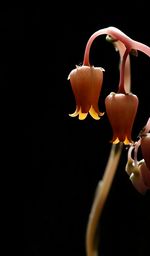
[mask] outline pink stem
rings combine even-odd
[[[131,90],[131,77],[130,62],[130,55],[128,55],[126,61],[125,60],[124,76],[124,86],[126,93],[129,93]],[[117,41],[115,42],[114,43],[115,48],[118,52],[119,50],[120,58],[120,62],[119,66],[121,66],[122,61],[124,54],[126,50],[126,49],[125,45],[120,41]],[[119,68],[120,70],[120,67]]]
[[[120,77],[119,86],[118,93],[126,93],[124,86],[124,82],[125,68],[125,64],[127,57],[129,53],[129,51],[127,48],[123,56],[121,64],[120,73]]]
[[[144,53],[150,57],[150,47],[140,42],[133,40],[133,49],[139,50],[140,51]]]
[[[101,35],[107,34],[113,38],[113,39],[121,41],[126,47],[129,51],[132,49],[138,50],[141,51],[150,57],[150,47],[149,47],[146,45],[137,41],[133,40],[120,30],[117,28],[113,27],[109,27],[107,28],[101,29],[95,32],[89,39],[86,46],[83,61],[83,65],[85,65],[90,66],[89,57],[90,49],[93,42],[95,38]]]
[[[138,164],[137,153],[138,155],[138,149],[141,143],[141,139],[139,139],[136,143],[135,141],[134,150],[134,163],[136,167]]]
[[[148,133],[150,130],[150,118],[148,118],[148,120],[145,126],[145,133]]]
[[[133,160],[132,156],[132,152],[134,148],[134,147],[135,146],[131,145],[128,151],[128,161],[131,160]]]
[[[138,50],[144,53],[150,57],[150,47],[142,43],[132,39],[129,37],[127,35],[117,28],[113,27],[108,27],[107,29],[107,33],[114,38],[116,38],[116,39],[121,41],[126,47],[126,48]]]
[[[93,42],[95,38],[96,38],[101,35],[106,34],[107,34],[107,29],[105,28],[106,29],[101,29],[97,31],[93,34],[92,35],[89,39],[86,45],[84,56],[83,63],[83,65],[90,66],[89,57],[90,49]]]

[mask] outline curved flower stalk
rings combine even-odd
[[[130,147],[128,151],[128,158],[127,163],[125,169],[128,174],[133,185],[136,189],[136,190],[142,194],[145,194],[148,189],[149,191],[150,187],[150,132],[149,134],[150,128],[150,118],[149,118],[146,125],[145,126],[140,133],[140,137],[139,140],[132,145]],[[139,147],[141,147],[141,149],[143,157],[139,162],[137,158]],[[134,158],[132,158],[132,151],[134,151]]]
[[[150,186],[149,172],[150,156],[150,138],[149,134],[150,126],[150,119],[147,123],[139,141],[134,143],[131,138],[131,134],[134,121],[138,107],[138,97],[131,93],[130,78],[130,54],[135,54],[136,56],[138,51],[140,51],[150,57],[150,47],[140,42],[133,40],[116,27],[107,27],[94,32],[86,44],[82,66],[78,66],[70,72],[69,77],[73,92],[75,96],[76,104],[76,109],[74,113],[69,115],[73,117],[78,116],[79,120],[84,120],[89,113],[94,119],[99,120],[103,113],[100,112],[98,108],[98,101],[102,86],[104,68],[91,66],[89,59],[91,45],[96,38],[101,35],[106,35],[106,39],[114,44],[116,50],[118,50],[120,55],[120,61],[119,65],[120,75],[117,93],[112,92],[106,97],[105,102],[106,111],[113,130],[112,146],[102,180],[99,181],[87,225],[86,236],[86,250],[87,256],[98,256],[97,233],[97,229],[100,217],[116,171],[122,150],[123,144],[129,144],[130,146],[128,153],[128,162],[126,166],[126,170],[133,184],[140,193],[144,193]],[[137,160],[137,152],[140,145],[143,153],[143,159],[140,161]],[[131,155],[134,149],[134,160]]]
[[[130,93],[131,89],[131,82],[130,65],[130,56],[129,53],[126,57],[126,59],[124,69],[124,86],[126,93]],[[120,57],[119,68],[119,70],[123,61],[124,56],[126,49],[125,45],[120,41],[112,41],[113,45],[114,43],[115,50],[119,52]],[[110,41],[110,37],[106,36],[106,41],[109,38]]]
[[[89,57],[90,49],[92,44],[95,39],[96,38],[101,35],[105,35],[105,34],[110,36],[114,41],[121,41],[129,51],[129,52],[132,50],[136,51],[140,51],[149,56],[150,58],[150,47],[142,43],[132,39],[120,30],[118,28],[114,27],[111,26],[111,27],[101,29],[92,34],[87,43],[85,51],[83,64],[86,65],[90,65],[89,61]]]

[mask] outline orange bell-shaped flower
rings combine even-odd
[[[142,154],[146,164],[147,167],[150,171],[150,133],[147,133],[147,134],[141,137],[141,146]]]
[[[138,100],[137,96],[131,93],[127,94],[119,93],[114,93],[112,92],[106,97],[105,102],[106,110],[108,117],[109,120],[111,124],[113,132],[113,136],[112,141],[115,145],[116,144],[121,141],[122,142],[127,145],[132,143],[131,134],[134,121],[138,106]]]
[[[74,113],[69,115],[72,117],[78,116],[80,120],[81,120],[85,119],[88,113],[95,119],[98,120],[104,113],[99,112],[98,103],[99,97],[101,90],[103,79],[103,73],[104,69],[99,67],[87,66],[82,65],[84,66],[76,66],[76,69],[73,69],[70,73],[68,77],[69,80],[70,78],[70,81],[75,98],[76,102],[76,109]]]

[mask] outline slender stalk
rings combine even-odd
[[[90,49],[93,42],[98,36],[103,35],[107,33],[107,29],[103,28],[105,29],[101,29],[92,34],[88,41],[86,45],[85,52],[84,51],[83,65],[90,66],[89,56],[90,52]]]
[[[98,184],[96,193],[92,207],[89,217],[86,234],[86,250],[87,256],[97,256],[98,254],[98,244],[96,243],[97,239],[96,234],[99,220],[101,216],[110,188],[117,169],[122,150],[122,143],[118,143],[120,144],[113,144],[111,150],[110,154],[102,180],[100,180]]]
[[[150,132],[150,118],[149,116],[147,123],[146,123],[144,132],[146,133]]]
[[[130,50],[126,49],[121,62],[120,71],[120,76],[119,87],[118,92],[121,93],[126,93],[125,88],[124,78],[125,76],[125,65],[127,57],[129,53],[129,51]]]
[[[142,52],[148,56],[150,57],[150,47],[140,42],[134,40],[133,43],[133,49],[134,49],[138,50]]]
[[[130,93],[131,89],[131,74],[130,59],[130,55],[128,54],[126,58],[124,70],[124,88],[126,92],[126,93]],[[116,51],[118,51],[120,56],[120,60],[119,67],[121,73],[121,66],[123,62],[123,58],[125,54],[126,48],[124,44],[120,41],[116,41],[115,43],[114,41],[114,45],[116,49]]]

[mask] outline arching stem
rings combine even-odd
[[[90,54],[90,49],[93,42],[98,36],[106,34],[107,29],[103,28],[105,29],[101,29],[92,34],[88,41],[86,45],[85,52],[84,51],[83,65],[90,66],[89,56]]]

